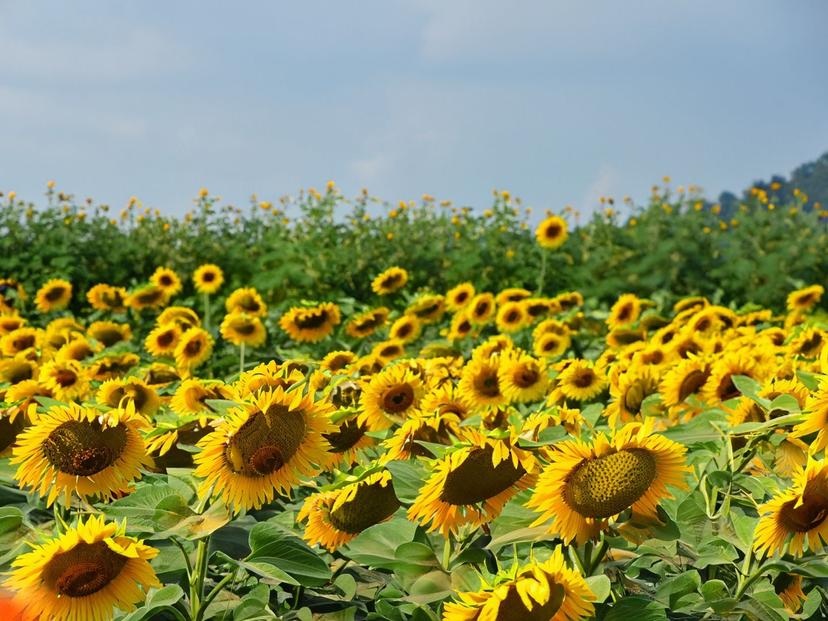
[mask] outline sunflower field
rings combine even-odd
[[[610,203],[580,227],[572,210],[533,223],[517,201],[502,191],[484,215],[440,204],[399,205],[378,216],[365,199],[346,204],[332,186],[298,200],[299,216],[254,199],[249,215],[233,214],[203,191],[193,212],[180,221],[141,211],[134,200],[119,218],[50,190],[48,208],[37,210],[10,197],[2,211],[0,278],[0,620],[76,621],[377,621],[776,620],[828,618],[828,360],[823,211],[799,204],[782,206],[758,192],[730,221],[691,193],[657,190],[650,204],[622,220]]]

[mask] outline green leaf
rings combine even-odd
[[[425,478],[425,468],[421,462],[417,461],[408,460],[406,461],[391,461],[385,466],[391,473],[395,493],[400,501],[406,503],[413,503],[417,496]]]
[[[343,573],[338,576],[334,582],[334,584],[343,594],[344,600],[352,600],[357,591],[357,584],[355,579],[350,573]]]
[[[8,533],[17,530],[22,525],[23,517],[22,511],[16,507],[0,507],[0,534]]]
[[[331,572],[326,562],[301,540],[296,537],[286,534],[280,526],[265,522],[257,524],[251,531],[249,538],[251,553],[245,561],[249,563],[266,563],[274,566],[291,576],[304,586],[320,586],[328,582],[331,576]]]
[[[770,405],[770,400],[764,398],[759,395],[762,389],[760,384],[751,377],[742,375],[733,375],[731,379],[736,388],[745,396],[752,400],[766,410],[768,410]]]
[[[413,541],[415,537],[416,525],[405,518],[398,518],[370,527],[361,533],[340,551],[355,562],[374,568],[391,568],[397,563],[396,550],[401,544]]]
[[[629,596],[618,600],[612,607],[604,618],[604,621],[667,621],[666,609],[657,602],[636,596]]]
[[[596,598],[596,603],[602,603],[608,598],[611,591],[611,583],[608,577],[602,574],[603,575],[593,576],[586,578],[587,583]]]

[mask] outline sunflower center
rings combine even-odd
[[[161,299],[163,295],[162,289],[152,290],[140,293],[137,298],[140,304],[152,304],[156,302]]]
[[[19,363],[12,366],[7,372],[6,377],[10,384],[15,384],[25,380],[31,379],[33,375],[32,368],[29,364]]]
[[[732,380],[732,374],[729,373],[722,377],[718,385],[716,392],[717,395],[721,401],[726,401],[738,397],[741,393],[736,387]]]
[[[404,324],[397,332],[397,337],[403,339],[410,335],[414,327],[410,324]]]
[[[492,371],[488,371],[479,375],[475,379],[474,384],[476,391],[486,397],[493,398],[500,395],[500,389],[496,372]]]
[[[633,309],[631,304],[625,304],[620,308],[616,318],[619,323],[627,323],[632,314]]]
[[[385,278],[381,283],[381,287],[386,289],[395,287],[400,282],[401,278],[400,274],[395,274]]]
[[[510,588],[508,595],[500,604],[495,621],[548,621],[553,618],[564,602],[565,596],[565,590],[563,586],[554,583],[549,585],[549,598],[545,604],[541,604],[535,601],[531,611],[526,607],[515,587]]]
[[[784,504],[780,511],[779,520],[786,530],[794,532],[806,532],[821,525],[828,517],[828,484],[823,481],[817,480],[808,483],[803,494],[802,503],[799,507],[795,507],[796,501],[792,500]]]
[[[386,392],[383,396],[382,403],[382,407],[386,412],[394,414],[401,413],[410,407],[414,401],[414,390],[409,384],[405,383],[393,387]]]
[[[330,513],[329,518],[332,525],[339,530],[351,534],[357,534],[369,527],[379,523],[389,517],[400,507],[400,503],[395,494],[393,486],[389,481],[385,486],[378,483],[360,485],[357,489],[355,496],[334,511]]]
[[[202,342],[198,339],[191,339],[186,345],[184,349],[185,353],[190,357],[194,357],[201,351],[202,347]]]
[[[157,344],[163,348],[167,348],[171,346],[175,339],[175,330],[171,329],[161,334],[157,337]]]
[[[123,340],[123,336],[122,333],[114,329],[103,329],[95,333],[95,338],[107,347],[109,347]]]
[[[44,568],[44,582],[56,591],[60,596],[75,597],[83,597],[96,593],[105,587],[118,576],[128,559],[111,550],[102,540],[91,544],[82,542],[75,545],[71,550],[55,556]]]
[[[561,234],[562,230],[559,224],[553,223],[548,226],[545,233],[548,238],[552,239],[556,239]]]
[[[45,297],[48,301],[53,302],[59,300],[63,295],[64,289],[60,287],[54,287],[49,290],[45,293]]]
[[[318,328],[325,324],[328,318],[328,314],[326,310],[319,310],[305,313],[305,314],[296,319],[296,325],[301,329],[313,329]]]
[[[679,388],[679,400],[682,402],[686,400],[689,396],[697,392],[706,382],[708,378],[708,374],[701,370],[693,370],[683,378]]]
[[[173,284],[173,280],[170,276],[165,274],[161,276],[160,281],[162,285],[162,286],[168,287],[172,285]]]
[[[469,293],[464,291],[457,294],[454,299],[454,303],[459,306],[467,302],[469,297]]]
[[[516,385],[522,388],[528,388],[533,386],[540,380],[540,374],[536,369],[528,367],[523,367],[514,374],[513,379]]]
[[[516,311],[510,311],[506,316],[506,322],[510,324],[513,323],[517,322],[520,317],[520,313]]]
[[[248,336],[252,335],[255,331],[255,327],[253,323],[249,322],[247,323],[243,323],[235,326],[236,332],[244,336]]]
[[[329,452],[336,453],[342,453],[350,449],[357,444],[364,435],[367,430],[366,426],[358,424],[355,418],[348,420],[340,426],[336,432],[329,434],[322,434],[332,447]]]
[[[593,383],[595,379],[595,375],[593,371],[589,369],[585,369],[578,371],[573,379],[573,384],[579,388],[586,388],[590,387]]]
[[[260,477],[274,473],[288,463],[297,452],[306,434],[306,423],[301,411],[290,411],[286,406],[272,405],[266,413],[256,412],[242,425],[229,441],[225,450],[225,458],[235,472],[251,477]]]
[[[0,453],[9,447],[14,443],[19,432],[22,431],[25,426],[25,416],[17,416],[13,423],[9,417],[0,417]]]
[[[34,346],[35,342],[35,335],[25,335],[16,337],[13,342],[15,350],[20,351],[27,349]]]
[[[202,280],[206,282],[212,282],[215,278],[216,275],[212,272],[209,272],[209,271],[202,274]]]
[[[623,511],[642,497],[656,477],[657,471],[655,458],[647,449],[633,448],[619,451],[603,457],[585,460],[569,475],[564,493],[565,502],[583,516],[593,518],[607,518]]]
[[[510,459],[503,460],[495,467],[492,463],[493,447],[474,448],[462,463],[447,474],[440,496],[440,500],[453,505],[470,505],[484,501],[495,496],[508,489],[519,480],[526,472],[522,466],[515,467]]]
[[[104,427],[97,421],[68,421],[53,430],[42,444],[43,453],[52,465],[64,473],[76,476],[92,476],[112,465],[121,455],[126,447],[127,439],[126,428],[120,424],[114,427]]]

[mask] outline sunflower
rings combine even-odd
[[[646,330],[640,329],[616,328],[608,332],[606,336],[606,342],[609,347],[617,349],[622,349],[634,343],[643,342],[646,338]]]
[[[164,289],[154,284],[147,284],[132,291],[128,296],[126,301],[126,305],[134,310],[157,309],[166,306],[169,300],[169,295]]]
[[[557,386],[563,396],[576,401],[588,401],[598,396],[605,388],[608,380],[602,370],[598,368],[590,361],[575,358],[557,377]]]
[[[407,282],[409,277],[408,273],[405,269],[398,267],[392,267],[387,269],[373,279],[371,286],[373,291],[379,295],[384,296],[395,292],[404,287]]]
[[[190,308],[182,306],[169,306],[162,311],[156,319],[156,325],[161,325],[174,323],[181,327],[182,331],[194,327],[201,327],[201,322],[197,313]]]
[[[6,335],[15,330],[24,327],[26,323],[26,319],[16,314],[4,315],[0,313],[0,336]]]
[[[23,381],[35,379],[37,375],[38,368],[37,363],[22,356],[15,356],[17,357],[6,359],[0,359],[0,384],[7,383],[13,385]]]
[[[244,400],[250,397],[254,397],[265,391],[277,388],[288,389],[295,384],[305,381],[308,367],[297,362],[286,361],[281,365],[274,360],[267,363],[262,363],[251,369],[240,374],[237,381],[232,385],[232,390],[238,400]]]
[[[467,310],[469,320],[474,324],[479,325],[488,323],[495,314],[495,303],[494,296],[488,292],[477,294],[471,301]]]
[[[388,335],[389,339],[397,340],[403,343],[409,343],[417,339],[421,332],[421,324],[415,315],[408,315],[406,314],[397,319],[390,327]]]
[[[568,543],[574,539],[581,544],[595,537],[607,524],[608,520],[631,508],[633,514],[648,518],[657,518],[657,503],[663,499],[672,497],[666,486],[687,487],[683,477],[690,469],[685,464],[686,447],[659,435],[652,435],[652,420],[648,419],[645,423],[630,423],[618,430],[610,440],[603,434],[598,434],[589,445],[577,439],[557,443],[550,455],[550,461],[541,474],[527,506],[541,514],[532,526],[537,526],[551,520],[548,529]]]
[[[828,466],[825,462],[809,458],[808,463],[795,474],[791,487],[778,493],[769,501],[759,507],[760,519],[754,534],[754,550],[762,556],[784,551],[787,543],[787,552],[795,557],[801,557],[806,549],[818,552],[828,540]]]
[[[819,302],[824,292],[824,288],[820,285],[813,285],[808,287],[791,292],[787,297],[786,303],[788,310],[795,312],[807,312]]]
[[[40,396],[55,399],[51,391],[43,387],[40,383],[35,380],[24,380],[9,387],[6,391],[4,398],[5,402],[11,404],[17,404],[6,410],[10,414],[14,412],[27,412],[29,407],[33,404],[37,405],[36,397]]]
[[[13,452],[12,464],[19,464],[15,477],[22,487],[38,491],[42,497],[48,493],[47,506],[51,505],[60,494],[64,494],[64,503],[68,506],[73,492],[83,499],[93,496],[106,500],[128,489],[130,483],[141,476],[140,468],[150,466],[151,462],[139,430],[149,427],[147,421],[135,412],[130,404],[126,409],[104,413],[96,408],[70,404],[66,406],[54,406],[45,414],[37,414],[34,407],[28,411],[33,424],[21,433]]]
[[[173,270],[167,267],[157,267],[155,271],[150,277],[150,282],[164,290],[168,297],[173,297],[182,290],[183,286],[179,277]]]
[[[262,346],[266,339],[266,331],[261,321],[258,317],[250,315],[244,312],[237,311],[232,313],[227,314],[223,320],[220,328],[221,334],[224,339],[238,346],[244,344],[254,347]]]
[[[345,330],[348,335],[355,338],[364,338],[372,334],[386,323],[390,310],[385,307],[380,307],[361,313],[350,319],[346,325]]]
[[[802,576],[797,574],[793,574],[781,572],[772,582],[776,595],[780,597],[788,611],[794,615],[798,612],[807,598],[802,588]]]
[[[556,296],[553,300],[563,311],[571,310],[571,309],[583,306],[584,302],[583,295],[579,292],[575,291],[573,292],[567,292]]]
[[[548,332],[540,335],[534,338],[533,348],[533,352],[537,357],[554,358],[561,356],[569,349],[571,342],[569,334],[564,335]]]
[[[366,529],[390,518],[401,505],[395,493],[390,472],[383,470],[369,475],[362,479],[331,490],[313,494],[306,499],[297,517],[297,521],[308,521],[303,537],[310,545],[319,544],[331,552],[344,545]]]
[[[227,299],[225,303],[225,308],[227,313],[231,313],[235,311],[241,311],[259,317],[263,317],[267,315],[267,307],[256,288],[239,288],[233,291]]]
[[[610,309],[610,313],[606,321],[607,326],[611,329],[615,329],[633,324],[638,320],[641,310],[641,302],[638,297],[633,294],[622,294]]]
[[[714,361],[711,367],[710,376],[701,391],[700,396],[702,400],[710,405],[717,405],[742,395],[731,379],[736,375],[744,375],[760,382],[766,377],[767,371],[761,363],[749,353],[737,352],[726,353]]]
[[[90,516],[85,522],[81,519],[76,527],[70,527],[65,533],[40,545],[33,545],[32,551],[20,555],[12,563],[13,570],[5,583],[17,592],[15,599],[23,609],[25,618],[42,621],[107,621],[112,618],[114,608],[127,612],[135,609],[135,604],[143,602],[150,587],[160,588],[161,585],[148,561],[158,555],[157,549],[144,545],[142,541],[125,535],[125,525],[104,522],[104,517]]]
[[[690,357],[679,362],[670,368],[664,376],[660,384],[659,391],[662,396],[662,403],[670,409],[684,404],[691,395],[697,394],[707,381],[710,373],[710,366],[706,359],[699,357]]]
[[[479,410],[497,407],[506,403],[506,398],[501,390],[499,372],[499,357],[495,355],[490,357],[473,357],[464,368],[458,386],[458,393],[469,405],[472,410]]]
[[[27,297],[25,290],[22,285],[17,280],[3,277],[0,281],[0,313],[13,313],[18,306],[18,301],[25,301]]]
[[[164,363],[151,363],[144,373],[143,378],[148,385],[162,387],[174,382],[182,380],[179,373],[175,367]]]
[[[38,378],[39,383],[52,392],[57,400],[64,401],[80,400],[85,397],[90,387],[89,371],[79,361],[71,360],[59,361],[55,360],[47,363],[41,367]]]
[[[357,355],[351,351],[345,350],[336,350],[327,353],[320,363],[320,369],[335,373],[343,370],[356,361]]]
[[[638,419],[643,415],[642,408],[645,399],[659,392],[659,383],[660,379],[658,373],[649,366],[634,366],[618,376],[617,381],[610,383],[610,393],[612,400],[605,412],[610,427],[614,427],[621,423],[627,423]]]
[[[217,265],[211,264],[203,264],[196,269],[192,277],[195,288],[199,293],[206,294],[215,294],[224,282],[224,275],[221,269]]]
[[[4,408],[4,410],[0,410],[0,457],[10,457],[12,447],[16,444],[18,436],[30,423],[27,412],[28,403],[25,408],[19,407]]]
[[[377,442],[370,436],[366,435],[369,431],[374,431],[365,423],[360,423],[358,419],[359,414],[351,409],[339,410],[332,413],[331,418],[335,428],[331,433],[322,434],[330,446],[328,450],[328,459],[325,465],[327,470],[344,465],[350,467],[358,462],[360,450],[373,445]]]
[[[511,570],[503,570],[496,575],[491,583],[484,581],[480,589],[474,592],[461,592],[456,594],[457,601],[445,603],[442,621],[573,621],[593,617],[595,596],[581,574],[566,565],[561,547],[556,547],[547,561],[542,563],[532,560],[525,566],[519,567],[516,561]]]
[[[69,342],[62,346],[55,354],[53,359],[57,361],[73,360],[82,361],[87,359],[95,355],[97,351],[101,349],[97,343],[93,345],[84,337],[80,337]]]
[[[498,377],[500,389],[507,401],[513,403],[518,402],[527,403],[541,400],[545,397],[549,384],[546,363],[518,350],[512,350],[502,357],[498,371]]]
[[[496,296],[496,304],[499,306],[508,302],[518,302],[529,298],[532,294],[527,289],[514,287],[516,288],[507,288],[500,291]]]
[[[439,321],[442,317],[446,309],[446,303],[445,296],[437,294],[426,294],[419,297],[406,309],[405,314],[414,315],[423,324],[431,324]]]
[[[233,394],[229,387],[219,380],[206,380],[193,378],[182,381],[170,401],[170,408],[176,413],[182,416],[212,414],[213,410],[206,400],[232,400]]]
[[[128,342],[132,339],[132,331],[129,324],[125,323],[118,323],[110,321],[96,321],[91,324],[87,330],[88,336],[106,347],[111,347],[119,343]]]
[[[136,412],[149,418],[153,416],[160,406],[161,401],[155,390],[147,385],[144,381],[137,378],[132,377],[123,379],[112,379],[102,383],[97,392],[96,397],[97,403],[116,409],[123,409],[130,403]]]
[[[140,359],[135,353],[125,353],[113,355],[105,356],[94,361],[90,366],[89,370],[90,374],[94,380],[103,381],[124,375],[140,363]]]
[[[462,437],[459,425],[461,420],[459,416],[451,412],[442,413],[438,412],[430,415],[417,415],[407,420],[383,443],[384,453],[381,460],[383,464],[395,460],[406,460],[416,457],[435,458],[434,454],[426,447],[419,443],[424,442],[433,444],[452,445],[452,437]]]
[[[174,350],[174,357],[179,368],[188,369],[196,368],[206,361],[211,355],[213,347],[213,338],[208,332],[201,328],[190,328],[182,334]]]
[[[35,299],[36,306],[39,312],[44,313],[63,309],[68,305],[72,295],[72,284],[66,280],[60,279],[52,279],[48,281],[37,291]]]
[[[431,531],[438,530],[445,536],[458,531],[459,527],[467,525],[477,528],[495,519],[509,500],[521,490],[530,488],[535,479],[536,462],[532,454],[516,447],[507,441],[490,439],[478,433],[469,432],[467,445],[454,447],[441,459],[433,463],[430,474],[408,512],[408,518]]]
[[[153,357],[169,357],[173,356],[176,348],[180,341],[182,333],[181,327],[176,323],[157,325],[146,337],[144,343],[145,348]]]
[[[11,357],[15,356],[30,349],[39,347],[44,337],[44,331],[36,328],[28,327],[20,327],[0,337],[0,351],[4,356]]]
[[[568,235],[568,227],[566,221],[560,217],[553,215],[542,221],[536,229],[535,234],[538,243],[542,248],[554,250],[563,245],[567,239]]]
[[[391,361],[401,357],[405,355],[405,348],[403,343],[398,340],[391,339],[378,343],[373,347],[370,355],[379,361],[384,365]]]
[[[329,408],[320,402],[315,402],[311,396],[276,388],[262,393],[247,403],[228,411],[219,427],[198,443],[202,451],[195,456],[195,476],[205,478],[199,489],[199,496],[219,496],[236,514],[243,509],[258,508],[271,501],[276,493],[288,493],[293,485],[303,476],[315,476],[326,459],[326,444],[322,435],[335,430],[328,417]]]
[[[397,364],[374,375],[364,387],[360,397],[360,409],[359,422],[377,430],[381,430],[389,428],[393,422],[402,422],[407,418],[412,416],[417,412],[424,391],[421,378],[403,365]]]
[[[791,341],[788,348],[790,353],[804,358],[811,359],[819,358],[821,352],[826,342],[826,332],[817,328],[808,328],[799,333],[797,337]]]
[[[521,303],[531,323],[538,319],[553,314],[561,312],[562,308],[556,300],[549,298],[543,298],[533,297],[522,300]]]
[[[340,311],[338,305],[329,302],[325,302],[312,307],[293,307],[280,318],[279,325],[294,341],[314,343],[322,340],[330,335],[333,331],[334,327],[340,323]]]
[[[810,441],[810,450],[814,455],[828,447],[828,377],[824,377],[820,382],[817,390],[808,396],[805,409],[808,419],[794,427],[792,434],[795,437],[801,437],[816,433],[816,437]]]
[[[456,313],[452,318],[450,326],[447,335],[448,340],[453,341],[461,340],[472,334],[474,327],[469,318],[468,312],[464,310]]]
[[[502,333],[513,333],[520,330],[528,323],[529,319],[524,306],[521,302],[515,301],[507,301],[498,307],[496,318],[497,329]]]
[[[117,312],[123,312],[127,309],[126,302],[128,295],[127,291],[121,287],[117,287],[107,284],[100,283],[95,285],[88,290],[86,296],[89,303],[93,309],[98,310]]]
[[[43,343],[44,347],[57,349],[76,338],[83,337],[85,329],[81,325],[71,317],[63,317],[52,321],[47,325],[44,336]]]
[[[440,414],[440,415],[453,414],[462,420],[469,416],[471,408],[464,398],[460,394],[459,389],[450,382],[445,382],[427,392],[423,397],[420,408],[421,412],[425,415]]]
[[[475,289],[473,284],[469,282],[465,282],[457,285],[451,289],[446,294],[446,306],[451,311],[456,312],[466,307],[475,295]]]

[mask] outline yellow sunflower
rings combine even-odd
[[[633,294],[622,294],[610,309],[610,313],[606,321],[607,326],[611,329],[615,329],[633,324],[638,320],[641,310],[641,302],[638,297]]]
[[[675,408],[684,404],[691,395],[697,394],[707,381],[710,373],[710,366],[706,359],[699,357],[690,357],[679,362],[670,368],[664,376],[660,384],[659,391],[662,396],[662,403],[669,408]]]
[[[17,357],[6,359],[0,359],[0,384],[7,383],[13,385],[23,381],[36,379],[38,370],[37,363],[22,356],[15,356]]]
[[[125,353],[113,355],[105,356],[96,360],[90,365],[89,372],[93,379],[99,381],[103,381],[124,375],[140,363],[140,359],[135,353]]]
[[[788,310],[795,312],[807,312],[819,302],[824,292],[824,288],[820,285],[814,285],[795,291],[789,294],[786,301]]]
[[[60,279],[52,279],[48,281],[37,291],[35,299],[36,306],[39,312],[44,313],[62,309],[67,307],[71,299],[72,293],[72,284],[66,280]]]
[[[660,378],[655,370],[647,366],[634,366],[625,372],[620,374],[616,380],[610,384],[610,394],[612,399],[605,412],[610,427],[614,427],[621,423],[628,423],[641,418],[643,402],[646,398],[659,392]]]
[[[314,343],[322,340],[332,334],[334,327],[340,323],[340,311],[338,305],[329,302],[325,302],[312,307],[293,307],[280,318],[279,325],[294,341]]]
[[[25,301],[27,297],[24,287],[15,279],[7,278],[2,278],[0,281],[0,313],[12,313],[19,305],[19,301]]]
[[[201,322],[197,313],[193,310],[187,307],[179,306],[169,306],[162,311],[156,319],[156,325],[162,325],[170,323],[174,323],[180,326],[182,331],[194,327],[201,327]]]
[[[548,560],[542,563],[532,560],[525,566],[519,567],[515,559],[512,569],[499,572],[491,583],[484,581],[479,591],[457,593],[456,600],[445,604],[441,621],[575,621],[592,617],[594,613],[593,601],[595,596],[581,574],[567,566],[561,548],[556,546]]]
[[[385,307],[380,307],[361,313],[351,318],[346,325],[345,330],[348,335],[355,338],[364,338],[372,334],[386,323],[390,310]]]
[[[128,297],[128,292],[122,287],[118,287],[106,284],[96,284],[87,291],[87,299],[93,309],[115,312],[122,312],[126,311],[127,307],[126,301]]]
[[[192,369],[198,367],[210,357],[213,347],[213,338],[208,332],[201,328],[190,328],[182,334],[174,350],[174,356],[178,367],[184,369]]]
[[[320,369],[335,373],[343,370],[356,361],[357,355],[351,351],[345,350],[336,350],[327,353],[320,363]]]
[[[155,271],[150,277],[150,282],[162,289],[166,293],[168,297],[172,297],[179,293],[183,287],[180,279],[173,269],[166,267],[157,267]]]
[[[206,294],[215,294],[224,282],[224,275],[221,269],[217,265],[211,264],[203,264],[196,269],[192,277],[195,288],[199,293]]]
[[[452,437],[462,437],[459,425],[461,419],[458,415],[451,412],[442,413],[438,412],[430,415],[417,415],[405,421],[383,444],[385,451],[381,459],[382,464],[395,460],[406,460],[416,457],[434,458],[434,454],[419,442],[448,445],[452,445]]]
[[[144,343],[145,348],[153,357],[172,357],[181,338],[182,330],[180,326],[176,323],[161,324],[152,329],[146,337]]]
[[[496,297],[496,302],[498,306],[505,304],[508,302],[519,302],[528,298],[532,295],[531,292],[523,288],[506,288],[499,292]]]
[[[153,416],[160,406],[161,402],[160,398],[154,389],[147,385],[144,381],[132,376],[131,378],[118,378],[105,381],[98,389],[96,399],[98,403],[115,409],[124,409],[131,403],[136,412],[149,418]]]
[[[475,295],[475,288],[473,284],[469,282],[465,282],[457,285],[451,289],[446,294],[446,306],[451,312],[456,312],[466,307]]]
[[[828,447],[828,377],[824,377],[820,382],[817,390],[808,396],[805,409],[808,417],[805,421],[794,427],[792,435],[796,437],[801,437],[816,433],[816,437],[810,441],[810,452],[815,454]]]
[[[401,505],[395,493],[390,472],[382,470],[369,475],[355,482],[351,482],[330,491],[324,491],[313,494],[306,499],[297,517],[297,521],[308,521],[303,538],[312,545],[319,544],[332,552],[347,543],[367,528],[385,521],[393,515]]]
[[[474,324],[479,325],[488,323],[495,314],[496,305],[493,294],[487,292],[477,294],[471,301],[467,310],[468,319]]]
[[[807,464],[796,473],[790,488],[780,491],[769,501],[759,507],[760,519],[755,529],[753,546],[756,553],[763,556],[783,552],[787,546],[787,552],[796,557],[802,556],[805,550],[819,552],[828,540],[828,466],[825,462],[809,458]]]
[[[398,340],[390,339],[376,344],[372,349],[370,356],[380,361],[383,365],[405,355],[405,348],[403,343]]]
[[[39,329],[30,327],[19,327],[0,337],[0,351],[4,356],[11,357],[15,356],[30,349],[40,347],[44,337],[44,331]]]
[[[802,576],[785,572],[781,572],[772,582],[775,592],[782,600],[786,608],[791,614],[796,615],[807,598],[802,588]]]
[[[169,404],[171,409],[181,416],[194,415],[213,414],[213,409],[205,401],[210,400],[232,400],[233,394],[229,387],[219,380],[207,380],[195,378],[183,380],[176,390]]]
[[[147,421],[135,412],[131,405],[125,409],[103,413],[99,409],[71,404],[65,406],[54,406],[45,414],[37,414],[34,407],[28,413],[33,424],[20,434],[11,463],[19,465],[15,476],[21,487],[38,491],[41,496],[47,496],[47,506],[51,505],[60,494],[64,494],[64,503],[68,506],[73,492],[83,499],[94,496],[107,500],[127,490],[130,484],[141,475],[140,469],[151,465],[140,430],[148,427]]]
[[[88,336],[106,347],[111,347],[119,343],[128,342],[132,339],[132,331],[130,325],[126,323],[118,323],[110,321],[95,321],[87,329]]]
[[[24,327],[26,323],[26,319],[16,314],[12,314],[6,315],[0,314],[0,336],[6,335],[15,330]]]
[[[808,328],[800,332],[790,343],[788,349],[790,353],[804,358],[811,359],[819,358],[821,352],[826,342],[826,331],[816,328]]]
[[[474,327],[469,318],[467,311],[463,310],[456,313],[452,318],[449,330],[447,336],[448,340],[453,341],[461,340],[472,334]]]
[[[564,355],[571,345],[571,339],[569,334],[562,335],[552,332],[546,332],[534,338],[533,347],[533,352],[537,357],[554,358]]]
[[[458,393],[469,405],[474,410],[481,410],[500,406],[506,403],[506,398],[501,390],[499,372],[499,357],[495,355],[490,357],[473,357],[464,368],[458,386]]]
[[[55,360],[47,363],[41,367],[38,378],[39,383],[52,392],[58,400],[65,401],[82,400],[87,394],[90,387],[90,380],[89,371],[79,361],[71,360],[59,361]]]
[[[244,344],[254,347],[262,346],[266,339],[266,331],[264,326],[258,317],[242,312],[237,311],[232,313],[227,314],[223,320],[220,328],[221,334],[224,339],[238,346]]]
[[[262,393],[250,402],[229,411],[218,428],[198,443],[202,450],[193,458],[197,466],[194,474],[205,479],[198,490],[201,497],[218,496],[236,513],[244,509],[259,508],[273,499],[276,493],[289,493],[292,486],[304,476],[315,476],[320,471],[319,464],[325,464],[327,447],[323,435],[334,430],[329,418],[329,407],[320,402],[315,402],[311,396],[276,388]]]
[[[767,376],[768,368],[748,352],[734,351],[736,352],[727,353],[716,359],[712,364],[709,378],[700,392],[700,397],[709,405],[717,405],[741,395],[732,380],[733,376],[738,375],[748,376],[761,383]]]
[[[501,358],[498,373],[499,386],[506,400],[511,403],[519,402],[525,403],[543,400],[546,395],[549,385],[546,363],[518,350],[512,350]]]
[[[126,301],[126,305],[134,310],[157,309],[166,306],[169,300],[169,296],[167,292],[156,284],[147,284],[132,291],[128,296]]]
[[[588,401],[600,395],[607,385],[607,379],[603,371],[590,361],[580,359],[572,360],[557,377],[557,388],[565,398],[577,401]]]
[[[398,340],[403,343],[409,343],[417,339],[421,332],[421,326],[420,322],[415,315],[409,315],[405,314],[398,318],[390,327],[388,335],[390,339]]]
[[[466,445],[453,448],[444,457],[433,464],[430,474],[408,512],[408,518],[418,523],[429,531],[439,530],[445,536],[457,532],[461,526],[466,525],[477,528],[495,519],[501,512],[505,504],[520,490],[530,488],[535,479],[536,462],[531,453],[518,448],[507,441],[488,438],[479,433],[469,432]]]
[[[180,374],[175,367],[164,363],[152,363],[144,372],[143,379],[148,385],[162,387],[174,382],[181,380]]]
[[[496,315],[496,325],[498,330],[502,333],[513,333],[519,331],[528,323],[529,319],[524,306],[521,302],[515,301],[507,301],[498,307]]]
[[[372,376],[363,389],[360,399],[360,408],[359,423],[368,425],[374,429],[381,430],[389,428],[394,422],[400,423],[417,412],[424,392],[421,378],[403,365],[397,364]]]
[[[542,248],[554,250],[562,246],[568,238],[568,228],[567,223],[563,218],[553,215],[542,221],[536,229],[535,234],[537,242]]]
[[[107,621],[113,618],[115,608],[125,612],[132,611],[138,603],[143,602],[151,586],[160,589],[161,585],[148,561],[158,555],[157,549],[144,545],[142,541],[125,535],[125,525],[104,522],[104,517],[90,516],[85,522],[81,519],[75,527],[71,527],[63,534],[42,544],[32,544],[32,551],[19,555],[12,563],[13,569],[5,584],[17,592],[15,599],[23,609],[25,618],[42,621]]]
[[[409,277],[408,272],[404,269],[396,266],[387,269],[373,279],[371,287],[373,291],[379,295],[383,296],[391,294],[404,287],[407,282]]]
[[[542,514],[532,526],[549,523],[550,533],[556,533],[567,544],[574,539],[580,544],[595,537],[607,524],[608,520],[631,508],[633,514],[648,518],[657,518],[656,506],[662,499],[673,498],[666,485],[682,488],[686,487],[685,474],[691,469],[685,465],[686,448],[660,435],[652,435],[652,419],[642,423],[631,423],[618,430],[610,440],[603,434],[598,434],[590,444],[577,440],[569,440],[556,444],[550,454],[550,461],[541,474],[527,506]]]
[[[74,360],[79,361],[83,361],[95,355],[101,348],[96,342],[93,346],[85,337],[79,337],[64,345],[56,352],[53,359],[57,361]]]
[[[350,467],[358,462],[360,450],[376,444],[376,440],[366,434],[370,431],[377,431],[370,428],[367,423],[359,423],[357,411],[350,410],[338,410],[331,414],[332,422],[336,427],[334,431],[322,435],[330,446],[328,450],[328,459],[325,465],[326,470],[343,466]]]
[[[467,418],[470,413],[471,407],[461,395],[458,388],[448,381],[432,389],[424,395],[420,407],[421,412],[427,416],[433,414],[454,414],[461,420]]]
[[[231,313],[235,311],[245,312],[253,316],[262,317],[266,316],[267,312],[267,307],[258,291],[254,288],[239,288],[233,291],[227,299],[225,303],[225,308],[227,313]]]
[[[406,314],[415,316],[423,324],[431,324],[439,321],[442,317],[446,309],[446,301],[444,295],[434,294],[424,294],[416,299],[405,311]]]

